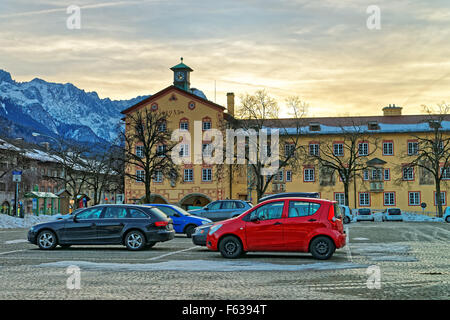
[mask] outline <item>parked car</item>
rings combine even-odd
[[[195,216],[191,214],[185,210],[177,206],[168,204],[150,204],[150,206],[157,208],[163,212],[169,217],[173,220],[174,229],[176,233],[185,234],[189,239],[194,232],[195,228],[203,224],[212,223],[212,221],[206,218]]]
[[[375,221],[375,218],[370,208],[360,208],[358,209],[357,210],[356,222],[363,221]]]
[[[450,223],[450,207],[447,207],[444,212],[443,218],[445,222],[446,221],[448,223]]]
[[[259,202],[265,201],[267,200],[279,198],[294,197],[300,197],[315,198],[319,198],[319,193],[315,192],[284,192],[286,193],[281,193],[269,195],[261,198]]]
[[[197,227],[192,235],[192,240],[193,244],[201,246],[206,246],[206,243],[207,235],[209,231],[213,224],[214,223],[209,223],[211,224],[207,224]]]
[[[340,205],[341,210],[343,218],[343,223],[346,224],[350,223],[353,219],[353,215],[351,209],[347,206]]]
[[[33,244],[38,245],[40,249],[47,250],[53,249],[58,245],[65,248],[75,245],[116,245],[120,244],[125,245],[128,250],[140,250],[146,247],[152,247],[158,242],[167,241],[173,239],[175,235],[172,220],[157,208],[153,207],[134,205],[96,205],[63,219],[35,225],[29,229],[28,236],[28,241]]]
[[[403,221],[403,217],[402,214],[401,209],[397,208],[388,208],[383,212],[382,219],[384,221]]]
[[[274,251],[297,252],[309,252],[317,259],[328,259],[332,256],[336,249],[345,246],[346,238],[341,217],[341,211],[336,202],[320,199],[294,197],[268,200],[257,205],[243,215],[214,224],[210,229],[207,236],[207,248],[214,251],[219,251],[224,258],[237,258],[248,251]]]
[[[187,211],[194,215],[202,217],[207,218],[213,221],[219,221],[228,219],[234,217],[238,216],[252,207],[251,203],[243,200],[219,200],[212,202],[200,209],[192,210]]]

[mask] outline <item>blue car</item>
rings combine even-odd
[[[209,219],[192,215],[183,209],[177,206],[168,204],[146,204],[146,206],[150,206],[158,208],[160,210],[173,220],[173,226],[176,233],[186,234],[188,238],[191,238],[194,232],[196,227],[213,222]]]

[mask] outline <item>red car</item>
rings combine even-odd
[[[214,251],[220,251],[224,258],[236,258],[249,251],[274,251],[297,252],[309,252],[317,259],[329,259],[333,254],[335,249],[344,247],[346,243],[346,237],[343,227],[340,209],[336,202],[322,199],[302,198],[283,198],[268,200],[261,203],[237,217],[214,224],[209,231],[207,237],[207,247]]]

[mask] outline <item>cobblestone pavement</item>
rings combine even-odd
[[[430,299],[450,299],[450,224],[442,223],[402,222],[359,222],[346,226],[349,243],[345,248],[336,251],[335,255],[328,261],[314,260],[309,254],[285,253],[250,253],[238,260],[223,259],[220,254],[192,244],[191,240],[179,235],[173,241],[157,244],[154,248],[139,252],[130,252],[119,246],[75,246],[69,249],[57,249],[49,252],[40,250],[25,241],[26,233],[24,229],[0,230],[0,299],[242,299]],[[76,265],[80,268],[80,289],[69,289],[74,275],[67,272],[67,266]]]

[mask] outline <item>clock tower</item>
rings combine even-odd
[[[173,82],[175,86],[184,90],[189,91],[190,87],[190,74],[193,70],[188,66],[183,63],[183,59],[181,56],[181,62],[177,65],[171,68],[170,68],[174,73],[174,82]]]

